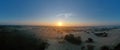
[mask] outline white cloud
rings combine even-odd
[[[72,16],[72,13],[61,13],[59,14],[58,14],[55,16],[61,19],[66,19]]]

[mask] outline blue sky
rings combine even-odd
[[[82,25],[82,24],[85,25],[113,25],[120,24],[120,0],[0,0],[0,24],[10,24],[17,25],[15,24],[26,25],[26,24],[30,25],[34,24],[35,25],[39,24],[43,25],[45,24],[52,25],[53,23],[53,26],[56,22],[61,21],[67,25],[67,24]]]

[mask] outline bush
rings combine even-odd
[[[100,50],[110,50],[108,46],[102,46]]]
[[[95,33],[96,36],[101,37],[107,37],[108,35],[109,34],[105,32],[103,33]]]
[[[118,44],[118,45],[114,47],[114,50],[120,50],[120,44]]]
[[[72,34],[68,34],[70,35],[66,35],[64,39],[69,42],[73,44],[80,45],[81,43],[81,37],[74,37],[74,35]]]
[[[85,50],[85,47],[83,46],[82,45],[81,50]]]
[[[88,43],[93,43],[94,42],[92,38],[87,38],[89,39],[85,41]]]
[[[90,50],[94,50],[94,46],[92,45],[87,45],[87,49]]]

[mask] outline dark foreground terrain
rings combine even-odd
[[[34,35],[25,30],[20,30],[18,29],[22,27],[20,26],[0,26],[0,50],[45,50],[46,46],[47,48],[48,43],[45,41],[39,38],[37,38],[34,36],[32,36]]]
[[[1,25],[0,28],[0,50],[120,50],[120,26],[114,26],[104,27],[106,26],[102,27],[56,27],[40,26],[17,26],[13,25],[15,26],[7,25]]]

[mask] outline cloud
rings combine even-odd
[[[72,13],[61,13],[59,14],[58,14],[55,16],[61,19],[66,19],[72,16]]]

